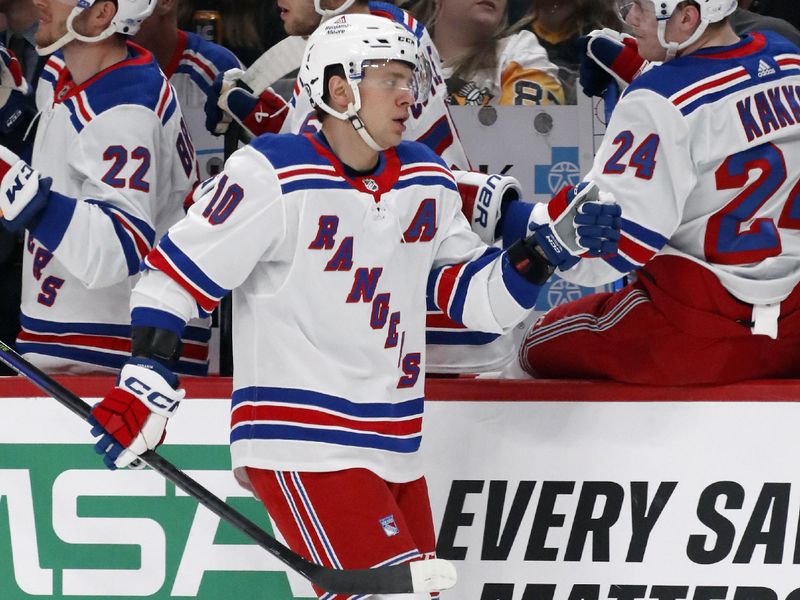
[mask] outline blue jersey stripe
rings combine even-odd
[[[185,277],[196,287],[201,290],[208,296],[218,300],[227,295],[230,291],[214,283],[195,263],[174,244],[166,233],[159,242],[159,247],[164,254],[169,258],[180,272]]]
[[[426,330],[426,343],[434,345],[467,345],[482,346],[491,342],[500,337],[500,334],[478,332],[466,330],[462,331],[436,331]]]
[[[476,273],[490,265],[497,257],[501,250],[497,248],[488,247],[480,257],[467,263],[462,270],[451,300],[448,315],[452,320],[458,323],[463,323],[463,312],[468,290],[472,278]],[[444,306],[441,310],[445,310]]]
[[[350,431],[310,428],[295,426],[263,424],[253,425],[244,424],[236,427],[231,431],[230,438],[231,443],[242,440],[258,439],[269,440],[288,440],[325,443],[345,446],[376,449],[407,454],[416,452],[420,448],[421,435],[410,438],[401,439],[373,434]]]
[[[251,386],[239,389],[233,392],[232,401],[232,409],[244,402],[254,402],[265,401],[323,408],[337,412],[342,415],[360,418],[387,418],[385,419],[412,417],[421,415],[423,411],[423,397],[396,403],[381,403],[377,402],[366,404],[355,403],[344,398],[327,394],[301,389]]]
[[[91,335],[97,335],[128,338],[130,337],[130,326],[126,324],[114,324],[92,323],[70,322],[65,323],[61,322],[56,322],[33,318],[21,313],[20,318],[21,326],[25,329],[36,333],[59,334],[69,334],[73,333]]]

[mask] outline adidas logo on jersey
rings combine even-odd
[[[775,74],[775,69],[768,64],[765,60],[761,59],[759,62],[758,71],[758,77],[761,78],[771,75]]]

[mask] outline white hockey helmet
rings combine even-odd
[[[655,14],[658,24],[658,36],[659,42],[667,51],[668,58],[675,56],[678,51],[694,43],[702,34],[710,23],[719,22],[734,12],[738,5],[737,0],[690,0],[698,7],[700,14],[700,24],[689,38],[681,43],[669,42],[665,39],[666,24],[675,10],[684,0],[617,0],[618,11],[620,16],[624,21],[634,4],[640,4],[646,2],[651,2],[655,10]]]
[[[310,99],[312,105],[341,120],[349,120],[367,144],[377,151],[385,149],[377,145],[366,130],[358,115],[361,105],[359,87],[368,67],[391,61],[401,61],[407,63],[413,70],[412,92],[416,102],[424,102],[430,89],[431,71],[430,63],[421,55],[416,37],[402,25],[389,19],[369,14],[346,14],[322,23],[308,39],[300,68],[299,79]],[[354,99],[345,112],[336,111],[324,100],[326,68],[340,65],[354,94]]]
[[[117,33],[132,36],[138,32],[142,22],[152,14],[155,8],[157,0],[115,0],[117,5],[117,11],[108,28],[97,36],[91,37],[85,36],[75,31],[73,24],[74,20],[84,11],[92,7],[98,0],[59,0],[59,2],[72,6],[73,10],[68,17],[66,23],[67,33],[53,43],[46,47],[36,47],[39,55],[49,55],[75,39],[88,43],[101,41]]]

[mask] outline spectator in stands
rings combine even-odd
[[[0,0],[0,14],[5,17],[6,25],[4,32],[0,36],[0,41],[15,54],[23,68],[23,73],[29,84],[34,85],[44,61],[40,61],[35,48],[34,36],[37,28],[38,20],[37,13],[33,4],[32,0]]]
[[[800,30],[790,22],[782,18],[771,16],[767,13],[761,14],[746,9],[740,1],[740,6],[731,17],[731,23],[736,33],[743,35],[752,31],[773,31],[781,35],[796,45],[800,45]],[[800,6],[795,4],[795,12],[800,14]]]
[[[531,0],[530,12],[522,20],[518,26],[531,29],[547,52],[550,60],[558,66],[559,78],[564,88],[567,104],[575,104],[577,100],[576,91],[576,80],[580,62],[577,39],[595,29],[609,28],[620,30],[623,26],[612,7],[613,3],[609,0]]]
[[[246,65],[252,64],[266,49],[284,37],[280,22],[276,3],[257,0],[182,0],[178,15],[179,28],[193,32],[193,17],[198,10],[212,10],[220,12],[222,23],[221,43],[232,51]]]
[[[794,28],[800,29],[800,9],[796,0],[739,0],[739,7],[761,15],[782,19],[792,24]]]
[[[564,104],[564,93],[558,78],[558,68],[551,62],[536,37],[529,31],[508,27],[507,0],[420,0],[409,10],[426,24],[442,60],[443,74],[447,80],[448,103],[462,105],[531,105]]]
[[[606,84],[630,82],[615,109],[587,179],[615,198],[625,214],[619,252],[585,270],[582,265],[561,275],[574,283],[594,286],[635,270],[637,280],[615,293],[591,295],[550,310],[529,330],[520,352],[521,364],[529,373],[544,377],[609,378],[625,382],[670,385],[727,383],[756,378],[800,376],[800,274],[797,269],[800,246],[797,203],[800,174],[800,129],[797,124],[797,90],[800,76],[793,61],[800,49],[774,32],[756,32],[740,38],[729,21],[736,8],[736,0],[625,0],[622,6],[635,38],[620,39],[615,32],[595,31],[585,41],[587,59],[581,66],[581,83],[590,95],[601,95]],[[643,59],[661,64],[643,70]]]

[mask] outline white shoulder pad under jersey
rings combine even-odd
[[[224,47],[209,41],[192,32],[179,31],[177,44],[172,58],[165,72],[176,93],[183,116],[195,147],[201,179],[213,176],[221,170],[224,159],[223,136],[215,136],[208,132],[205,125],[205,102],[209,91],[218,74],[234,68],[242,68],[240,61],[231,51]]]
[[[432,85],[429,97],[425,103],[414,105],[403,136],[405,140],[416,141],[426,145],[442,158],[449,167],[469,171],[469,163],[446,105],[446,86],[440,71],[441,60],[424,25],[407,12],[385,2],[369,2],[370,13],[399,22],[417,37],[422,52],[429,57],[432,70]],[[309,99],[299,78],[295,84],[288,115],[281,129],[282,133],[299,133],[319,130],[319,123],[315,116]]]
[[[285,470],[335,470],[363,466],[392,481],[408,481],[421,475],[419,450],[425,363],[425,319],[428,306],[441,307],[453,320],[484,331],[502,332],[523,319],[539,291],[509,267],[498,250],[484,246],[463,216],[454,178],[439,157],[421,143],[405,142],[381,154],[376,170],[368,175],[353,174],[342,165],[320,135],[263,135],[231,157],[222,173],[206,184],[186,218],[173,227],[146,259],[151,270],[139,282],[133,296],[134,318],[187,319],[196,303],[208,310],[233,288],[233,335],[236,359],[231,432],[233,465]],[[335,424],[316,422],[319,410],[334,416]]]
[[[771,303],[785,298],[800,279],[800,196],[797,186],[800,172],[800,49],[771,33],[752,33],[730,48],[707,48],[649,70],[633,82],[617,105],[588,179],[596,181],[601,190],[611,193],[622,208],[623,224],[619,255],[607,261],[585,261],[562,276],[584,285],[611,280],[644,264],[658,252],[680,255],[709,267],[736,298],[755,304]]]
[[[160,234],[183,216],[183,202],[195,180],[195,155],[173,90],[150,53],[130,43],[128,57],[80,85],[74,83],[60,53],[50,58],[39,82],[37,98],[41,112],[32,155],[32,166],[52,181],[51,194],[36,226],[29,232],[23,278],[21,351],[53,356],[48,368],[62,359],[102,367],[117,367],[124,362],[130,327],[128,304],[133,278],[139,272],[141,262]]]
[[[546,51],[532,32],[524,30],[500,40],[498,44],[498,60],[495,68],[479,70],[462,83],[458,89],[450,92],[449,99],[450,104],[469,105],[533,105],[565,104],[564,93],[558,77],[558,68],[549,59]]]

